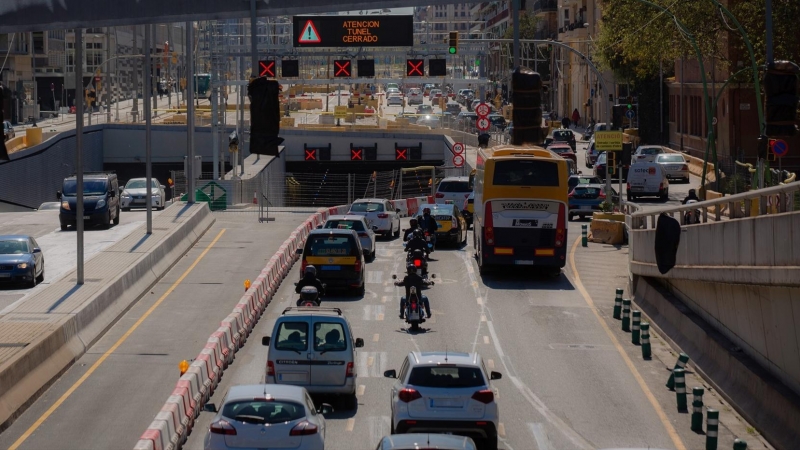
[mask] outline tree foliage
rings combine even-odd
[[[789,60],[800,64],[800,0],[772,0],[773,15],[773,48],[775,60]],[[766,28],[765,23],[766,7],[765,0],[740,0],[730,7],[731,11],[745,29],[753,48],[759,66],[764,64],[766,60]],[[740,53],[746,66],[749,58],[745,44],[740,33],[737,31],[732,33],[732,44]],[[728,20],[726,24],[735,29],[734,23]]]
[[[524,11],[520,11],[519,19],[520,17],[520,39],[534,39],[538,25],[543,19],[533,14],[530,14]],[[503,39],[513,39],[513,26],[509,26],[506,30]]]

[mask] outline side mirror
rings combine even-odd
[[[397,276],[393,274],[392,277],[392,279],[397,279]]]
[[[389,378],[397,378],[397,375],[396,370],[393,369],[391,370],[384,371],[384,377]]]
[[[396,213],[400,213],[401,212],[401,208],[400,210],[399,208],[395,210]]]
[[[317,409],[318,414],[319,413],[325,415],[333,413],[334,411],[333,407],[330,404],[324,403]]]
[[[364,342],[363,338],[356,338],[355,342],[355,346],[356,348],[360,348],[364,347]]]
[[[319,225],[315,228],[318,229],[322,229],[323,227],[323,225]]]
[[[271,337],[269,336],[263,336],[262,339],[262,346],[268,346],[270,345]]]
[[[502,374],[498,372],[492,371],[490,374],[490,379],[493,380],[498,380],[502,378]]]
[[[36,247],[34,247],[32,253],[36,254],[34,253],[41,253],[41,248]]]
[[[166,188],[166,186],[164,185],[160,185],[160,189],[165,190]]]
[[[216,413],[218,412],[215,404],[211,403],[206,403],[203,407],[203,411],[208,412]]]
[[[61,191],[57,191],[56,196],[58,200],[61,200],[62,198],[62,193]]]
[[[296,251],[297,256],[298,255],[302,255],[303,254],[303,250],[302,248],[298,248]]]
[[[114,190],[110,190],[109,193],[109,197],[111,197],[112,198],[117,196],[117,192]]]
[[[431,278],[436,278],[436,276],[437,275],[433,274],[432,273]]]

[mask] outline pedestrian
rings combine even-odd
[[[580,115],[577,108],[575,108],[572,114],[572,122],[577,126],[580,120]]]
[[[562,127],[563,128],[569,128],[570,126],[570,118],[566,117],[565,117],[561,119]]]

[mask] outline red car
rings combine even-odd
[[[554,142],[546,148],[556,153],[563,158],[572,160],[577,167],[577,156],[568,143],[564,142]]]

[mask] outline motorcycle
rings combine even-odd
[[[412,287],[410,291],[412,296],[406,301],[404,314],[405,322],[409,324],[411,331],[418,331],[420,324],[425,322],[422,303],[416,291],[416,288]],[[396,280],[396,274],[391,277]]]
[[[698,224],[701,223],[700,218],[700,209],[693,209],[685,212],[684,217],[684,225]],[[686,206],[694,203],[699,203],[695,200],[690,200],[686,202]]]
[[[312,286],[306,286],[301,289],[300,296],[296,303],[296,306],[315,307],[319,307],[321,303],[321,298],[320,294],[316,288]],[[325,287],[324,283],[322,287]],[[297,286],[297,283],[294,284]]]
[[[435,244],[435,240],[434,242],[433,238],[429,232],[425,232],[424,234],[427,246],[429,250],[428,253],[433,252],[434,250]]]

